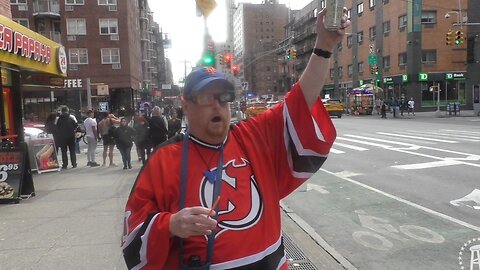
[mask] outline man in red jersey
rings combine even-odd
[[[126,204],[122,248],[128,269],[262,269],[288,269],[282,240],[279,201],[293,191],[319,169],[325,160],[336,137],[335,129],[323,105],[319,95],[329,71],[329,58],[333,49],[342,39],[350,23],[344,14],[341,30],[327,31],[323,24],[325,9],[319,13],[317,20],[317,36],[314,50],[307,66],[299,81],[285,97],[285,101],[255,117],[235,125],[230,124],[230,102],[234,101],[234,88],[224,75],[213,68],[201,68],[193,71],[186,77],[182,106],[188,121],[188,128],[185,134],[179,134],[156,148],[140,172]]]

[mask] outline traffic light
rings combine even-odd
[[[291,54],[292,50],[290,48],[286,50],[286,56],[287,60],[290,60],[292,56]]]
[[[226,64],[227,68],[231,68],[231,63],[233,59],[233,57],[231,53],[226,53],[223,58],[224,63]]]
[[[212,40],[208,40],[206,43],[206,47],[204,52],[202,56],[202,62],[203,66],[210,67],[215,67],[215,48],[214,43]]]
[[[373,74],[377,75],[378,73],[378,66],[371,66],[370,68],[371,74]]]
[[[464,35],[462,31],[456,31],[455,34],[455,43],[456,45],[460,45],[463,44],[464,39]]]
[[[291,57],[292,59],[296,59],[297,55],[297,51],[294,49],[292,49],[291,52]]]
[[[237,76],[240,70],[238,66],[239,65],[233,64],[232,67],[232,72],[234,76]]]
[[[453,43],[453,33],[454,32],[450,31],[446,33],[446,45],[452,45]]]

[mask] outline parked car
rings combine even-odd
[[[268,109],[266,103],[264,102],[252,102],[254,103],[249,103],[247,104],[247,108],[245,113],[245,117],[248,118],[253,117],[267,110]]]
[[[341,100],[337,99],[322,99],[323,102],[326,109],[330,116],[335,116],[339,118],[341,118],[344,111],[344,106]]]

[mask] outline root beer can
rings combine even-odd
[[[326,7],[327,11],[325,16],[324,21],[325,28],[331,31],[334,31],[338,30],[341,26],[341,20],[343,16],[343,10],[345,2],[344,0],[327,0],[326,3]]]

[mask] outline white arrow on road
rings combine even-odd
[[[307,184],[307,189],[306,191],[314,190],[322,194],[329,194],[329,191],[328,191],[322,186],[314,184],[308,183]]]
[[[455,206],[459,206],[463,205],[477,210],[480,210],[480,190],[478,189],[474,189],[472,192],[465,196],[459,199],[453,200],[449,203]],[[472,206],[470,202],[477,204]]]

